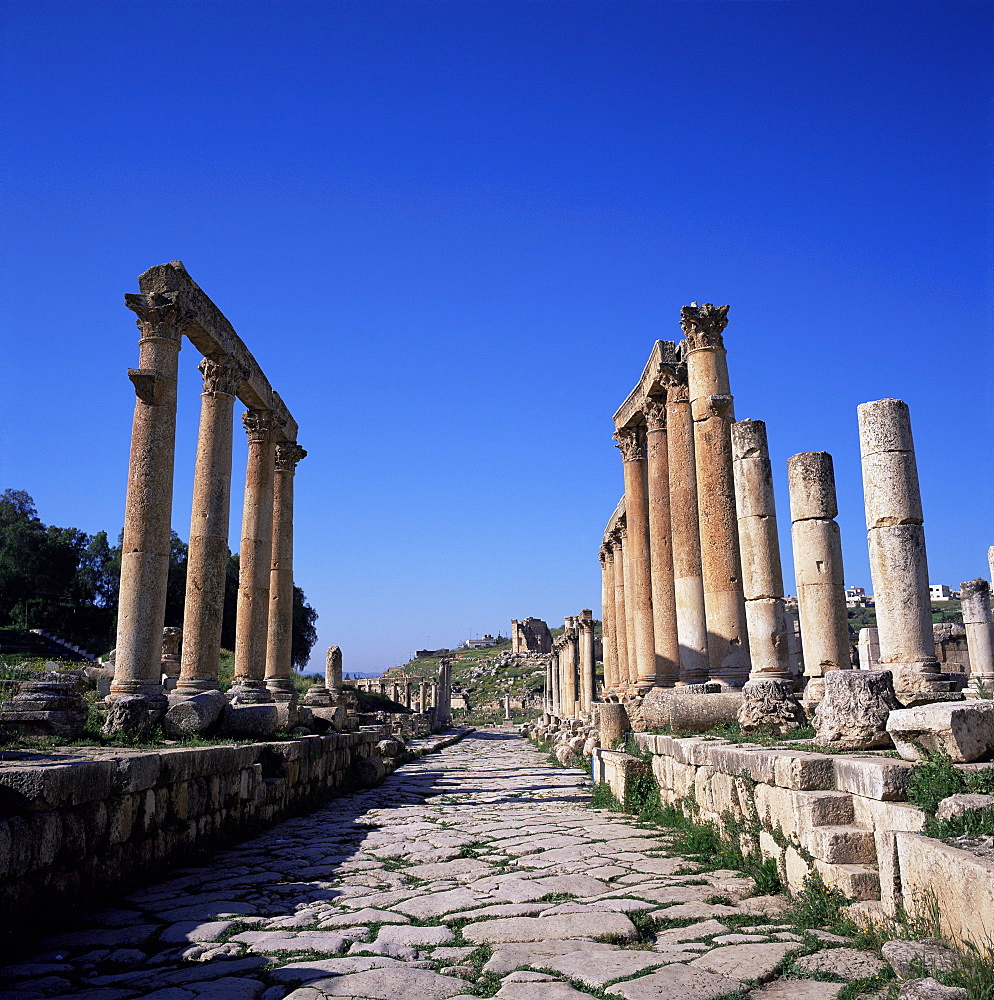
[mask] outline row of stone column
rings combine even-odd
[[[125,301],[139,318],[139,368],[128,370],[136,392],[124,529],[115,674],[110,697],[142,695],[152,711],[163,711],[167,703],[161,684],[160,661],[169,557],[179,351],[182,337],[195,318],[174,292],[155,295],[128,295]],[[291,677],[293,578],[293,480],[296,464],[307,454],[278,427],[273,409],[250,409],[243,418],[249,439],[241,542],[235,652],[235,683],[230,696],[238,703],[296,699]],[[217,688],[228,544],[234,402],[246,373],[228,356],[214,356],[201,361],[203,388],[194,482],[180,674],[173,698],[182,699]]]
[[[413,711],[425,711],[430,707],[439,705],[440,682],[408,677],[388,678],[381,678],[357,680],[358,686],[363,690],[375,692]]]
[[[547,710],[557,717],[575,718],[589,715],[596,696],[595,620],[591,609],[583,609],[579,615],[566,617],[562,634],[554,639],[552,652],[549,658],[546,681],[547,701]]]
[[[616,416],[616,438],[623,460],[625,495],[609,524],[601,547],[605,688],[609,696],[641,695],[651,688],[712,681],[739,688],[746,680],[762,698],[791,696],[787,627],[772,475],[764,422],[752,420],[735,422],[722,337],[728,308],[694,304],[682,310],[683,343],[657,343],[659,363]],[[858,410],[871,569],[881,632],[881,663],[894,671],[898,694],[909,701],[942,697],[952,682],[939,672],[933,646],[920,496],[907,405],[898,399],[862,404]],[[808,702],[822,698],[825,671],[851,667],[842,559],[832,458],[825,452],[795,454],[788,463],[793,548]],[[979,620],[982,609],[967,614]]]

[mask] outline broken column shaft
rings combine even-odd
[[[970,662],[970,679],[966,693],[966,697],[990,699],[994,698],[994,626],[991,613],[990,586],[986,580],[980,578],[961,583],[961,611],[967,638]]]

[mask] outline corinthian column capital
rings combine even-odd
[[[640,424],[633,427],[620,428],[615,434],[614,438],[616,445],[622,452],[623,461],[629,462],[646,459],[645,436],[644,429]]]
[[[698,304],[693,303],[681,309],[681,326],[687,340],[689,350],[694,350],[719,347],[723,346],[722,333],[727,325],[727,313],[730,305],[715,306],[711,303]]]
[[[274,425],[274,416],[271,410],[248,410],[243,415],[243,424],[248,436],[249,444],[256,444],[263,443],[271,433]]]
[[[276,444],[275,467],[277,472],[294,474],[297,463],[307,456],[307,452],[295,442],[280,442]]]
[[[650,396],[645,399],[642,409],[646,420],[647,432],[666,431],[666,399],[662,396]]]
[[[660,365],[658,376],[660,382],[666,390],[666,402],[687,402],[689,398],[686,363],[665,362]]]
[[[136,321],[143,339],[156,338],[167,339],[179,344],[183,334],[194,319],[195,313],[179,300],[178,292],[152,294],[151,296],[130,293],[125,296],[125,305],[136,314]]]
[[[237,389],[244,376],[244,370],[228,358],[217,360],[205,357],[198,366],[203,378],[203,394],[224,394],[232,396],[236,395]]]

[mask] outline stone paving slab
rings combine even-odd
[[[710,1000],[740,991],[749,979],[752,1000],[834,1000],[841,983],[777,980],[755,987],[805,941],[789,921],[773,922],[788,902],[783,896],[751,897],[752,881],[736,871],[700,872],[701,866],[668,852],[668,839],[622,815],[589,808],[590,786],[581,770],[556,769],[515,733],[483,731],[401,768],[380,786],[342,797],[128,895],[117,908],[103,907],[73,927],[38,942],[0,971],[0,995],[6,1000],[326,1000],[470,1000],[482,974],[502,977],[495,995],[503,1000],[574,1000],[594,994],[618,1000]],[[874,955],[849,948],[827,948],[806,960],[812,970],[850,974],[883,966]],[[642,933],[644,914],[691,925]],[[485,942],[493,948],[483,967],[473,951]],[[851,943],[822,931],[827,945]],[[729,897],[731,905],[705,903],[713,896]]]

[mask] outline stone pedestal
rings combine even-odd
[[[685,334],[688,385],[694,429],[698,509],[708,643],[709,672],[711,679],[740,688],[748,678],[750,665],[733,478],[730,426],[734,419],[722,333],[727,323],[727,307],[706,303],[682,308],[680,321]]]
[[[707,631],[699,529],[694,432],[686,378],[686,364],[671,364],[661,370],[660,379],[666,388],[667,447],[675,611],[680,663],[679,685],[702,683],[708,679],[707,660]]]
[[[265,683],[272,548],[274,445],[272,435],[272,412],[267,410],[252,410],[245,413],[243,419],[248,436],[248,451],[239,568],[239,588],[237,605],[234,683],[230,694],[241,703],[248,704],[269,702],[273,699]]]
[[[648,397],[643,406],[646,423],[647,445],[647,493],[650,551],[651,598],[655,652],[656,686],[672,687],[679,681],[680,671],[674,580],[666,409],[666,397]]]
[[[892,741],[886,730],[887,717],[892,711],[902,708],[894,692],[892,675],[889,670],[870,671],[866,670],[834,670],[824,676],[825,693],[816,710],[813,720],[817,742],[841,750],[882,748],[891,747]]]
[[[242,373],[234,363],[205,358],[198,367],[204,377],[194,481],[183,626],[186,639],[182,651],[180,676],[176,690],[181,697],[193,696],[202,691],[217,689],[225,584],[227,568],[234,398]]]
[[[961,583],[961,610],[966,633],[970,660],[970,679],[965,695],[969,698],[994,699],[994,628],[991,611],[990,586],[986,580],[980,578]]]
[[[41,680],[21,682],[14,698],[0,706],[0,730],[12,731],[28,737],[58,737],[73,740],[82,736],[88,716],[88,708],[80,693],[80,679],[77,675],[62,672],[51,674]]]
[[[831,670],[851,668],[840,531],[834,519],[838,513],[832,456],[825,452],[797,454],[788,459],[788,477],[792,526],[792,539],[805,678],[804,702],[812,706],[824,696],[824,675]],[[860,662],[862,667],[871,668],[874,664]]]
[[[599,720],[599,736],[600,746],[605,749],[611,749],[631,731],[631,726],[625,706],[621,704],[609,703],[600,705],[598,710]]]
[[[109,698],[143,696],[152,712],[163,713],[167,705],[161,683],[160,660],[170,550],[178,355],[183,333],[193,317],[179,302],[175,292],[152,295],[126,295],[126,305],[136,313],[141,334],[139,368],[128,371],[137,396],[133,425],[123,539],[116,649],[115,675]]]
[[[894,398],[860,404],[858,414],[869,554],[880,646],[880,667],[892,670],[897,696],[907,705],[948,698],[954,684],[940,672],[934,649],[923,518],[908,404]]]

